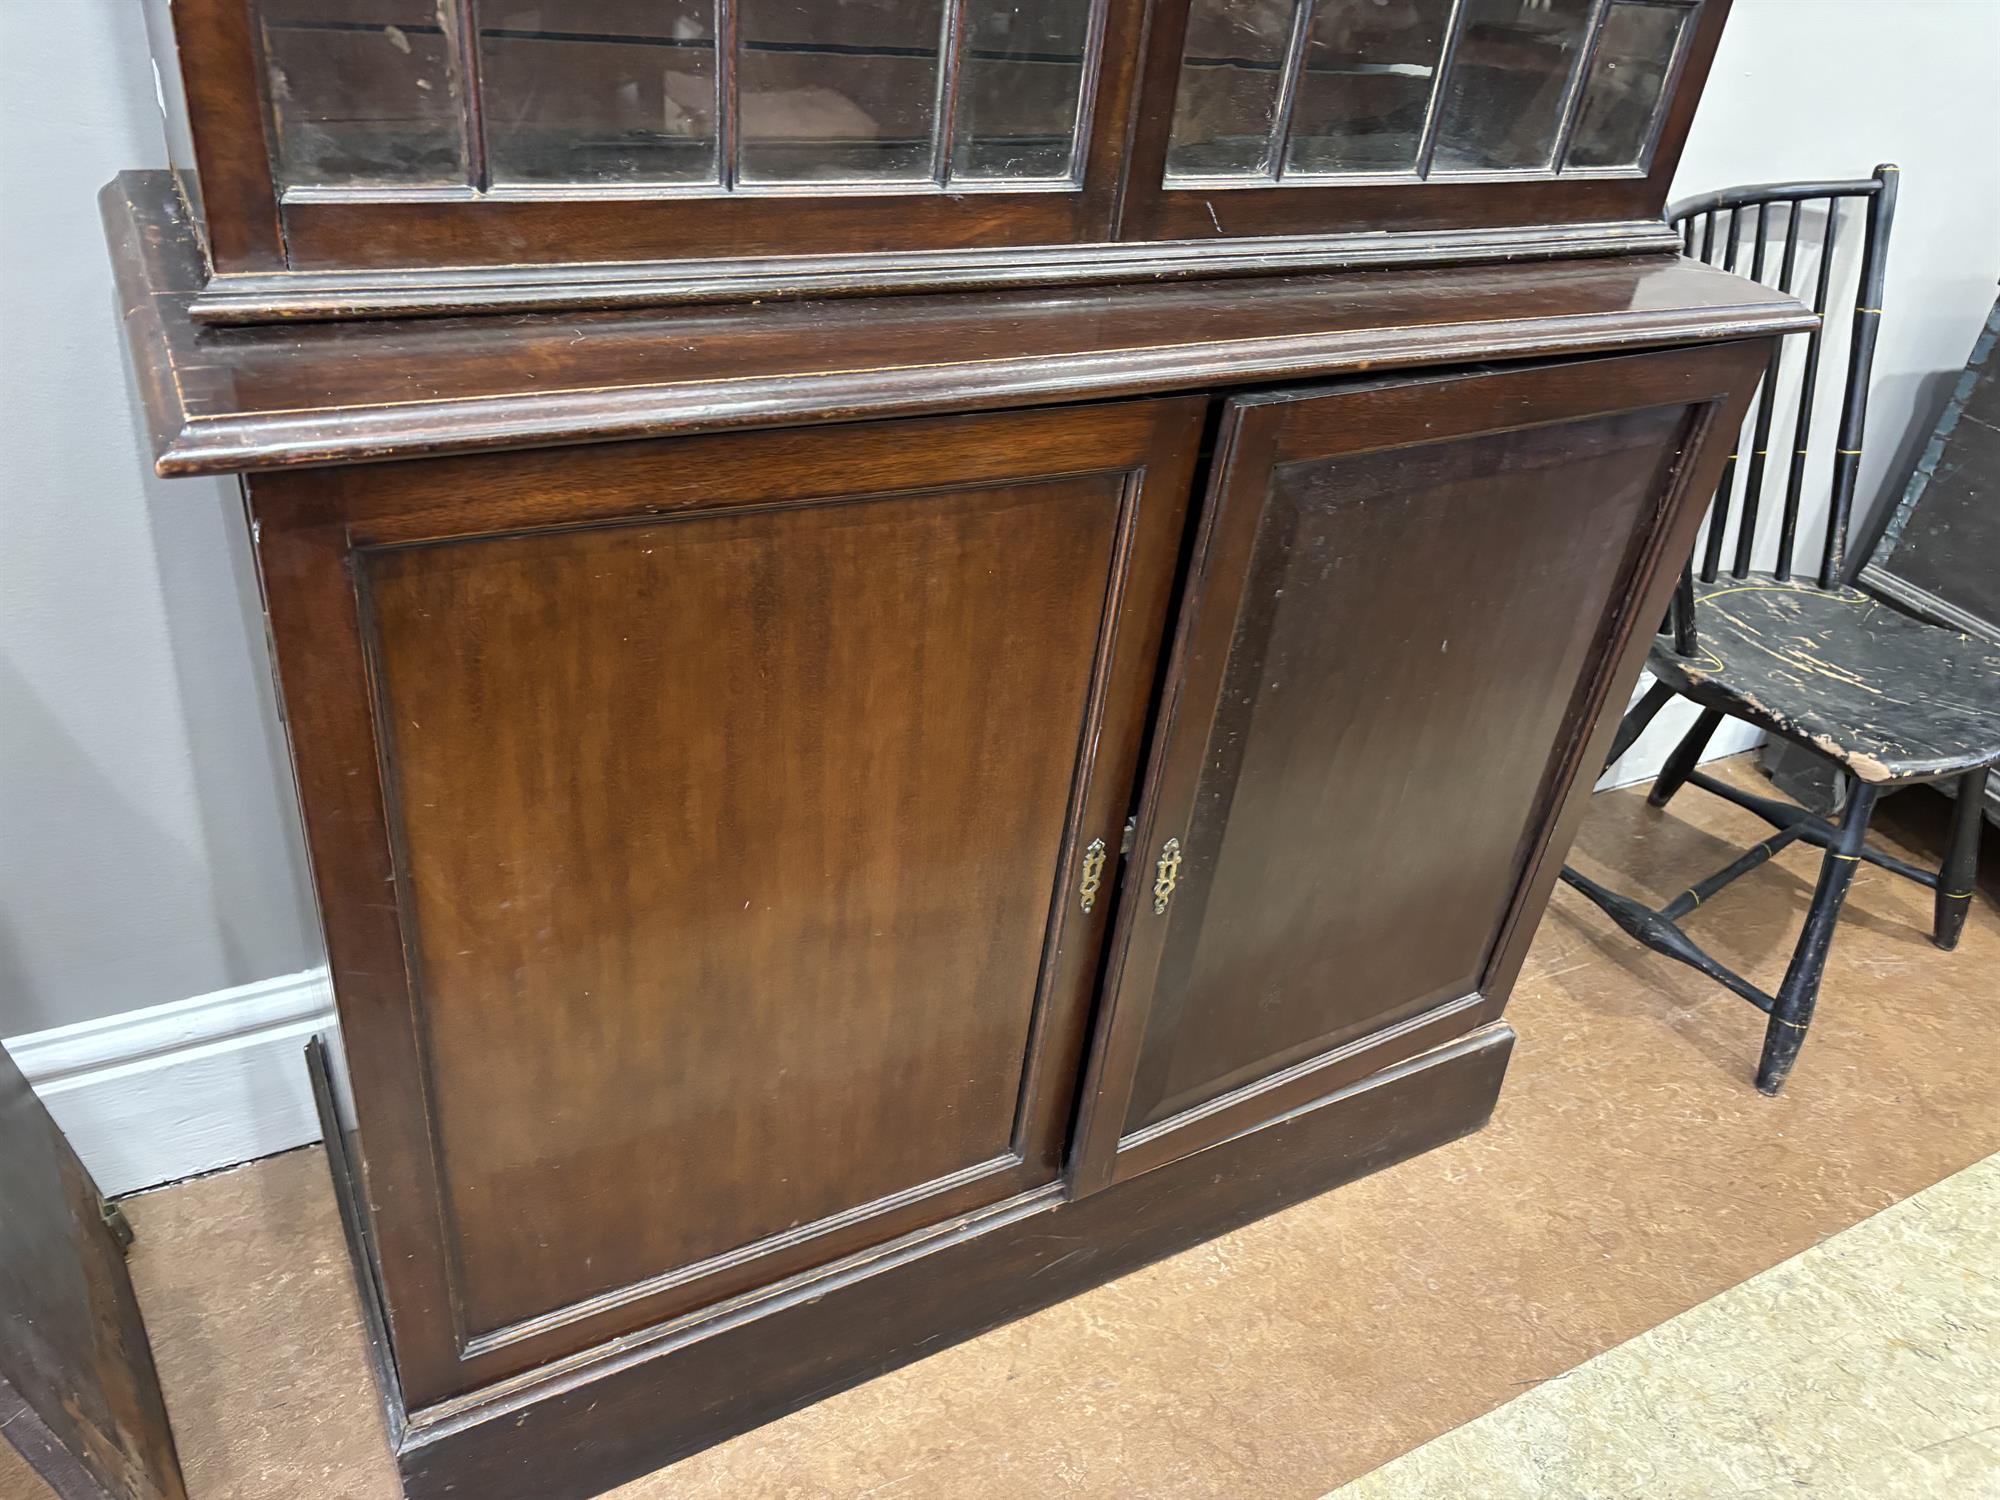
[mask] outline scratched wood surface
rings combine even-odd
[[[1926,623],[1851,587],[1834,591],[1757,576],[1721,579],[1697,592],[1698,654],[1680,658],[1664,647],[1652,652],[1650,671],[1689,697],[1811,746],[1870,784],[1943,778],[2000,760],[2000,647]]]

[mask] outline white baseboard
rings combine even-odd
[[[184,1000],[12,1038],[5,1045],[107,1196],[116,1196],[317,1141],[320,1131],[302,1054],[307,1038],[335,1024],[327,970],[318,968]]]

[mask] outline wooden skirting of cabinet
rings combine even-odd
[[[1087,1198],[1069,1200],[1058,1187],[1035,1191],[651,1331],[647,1336],[414,1415],[395,1396],[376,1286],[366,1259],[357,1185],[346,1172],[341,1123],[326,1112],[330,1156],[385,1391],[400,1474],[410,1500],[581,1500],[829,1395],[1298,1202],[1477,1131],[1493,1111],[1515,1038],[1500,1021],[1289,1111],[1206,1150]],[[331,1087],[321,1073],[322,1111],[330,1111]]]
[[[160,472],[241,472],[341,1022],[314,1065],[405,1487],[420,1500],[579,1497],[1222,1230],[1476,1128],[1493,1109],[1512,1034],[1499,1018],[1614,727],[1776,336],[1813,325],[1793,300],[1671,256],[1124,286],[585,314],[217,328],[194,320],[201,257],[160,182],[136,176],[104,200]]]

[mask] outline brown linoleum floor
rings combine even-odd
[[[1836,942],[1819,1018],[1786,1096],[1768,1101],[1751,1088],[1763,1017],[1687,970],[1638,950],[1567,889],[1557,895],[1509,1013],[1521,1038],[1494,1123],[1483,1133],[1283,1213],[772,1424],[614,1492],[622,1500],[698,1497],[1222,1497],[1313,1498],[1517,1396],[2000,1149],[2000,1100],[1992,1040],[2000,996],[2000,841],[1989,833],[1979,893],[1963,945],[1948,956],[1928,944],[1930,894],[1870,866],[1861,870]],[[324,1163],[312,1149],[131,1200],[135,1269],[195,1500],[393,1500],[395,1493]],[[1659,815],[1635,791],[1598,797],[1574,858],[1588,873],[1662,900],[1763,835],[1761,823],[1694,789]],[[1796,847],[1697,914],[1689,926],[1718,955],[1774,985],[1802,916],[1816,862]],[[1884,805],[1883,841],[1935,861],[1941,808],[1919,793]],[[1760,779],[1746,758],[1725,771],[1748,784]]]
[[[1427,1443],[1333,1493],[1327,1500],[1944,1500],[2000,1500],[2000,1155],[1967,1168],[1487,1414]]]

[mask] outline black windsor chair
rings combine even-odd
[[[1666,704],[1681,695],[1700,707],[1699,717],[1661,769],[1647,800],[1661,808],[1686,784],[1723,798],[1768,821],[1775,833],[1657,910],[1565,868],[1562,877],[1646,947],[1694,967],[1769,1015],[1756,1086],[1775,1095],[1787,1080],[1811,1022],[1837,920],[1858,863],[1875,864],[1935,890],[1933,941],[1950,950],[1963,929],[1972,893],[1986,777],[2000,758],[2000,649],[1923,621],[1852,585],[1846,552],[1897,193],[1898,168],[1883,165],[1869,180],[1749,186],[1701,196],[1668,210],[1688,254],[1803,296],[1804,228],[1825,205],[1810,295],[1823,320],[1831,309],[1843,223],[1860,216],[1862,240],[1823,532],[1803,527],[1826,329],[1776,345],[1746,423],[1748,448],[1731,459],[1648,666],[1654,683],[1623,719],[1609,759],[1619,759]],[[1698,906],[1800,839],[1825,851],[1799,942],[1776,994],[1769,994],[1704,951],[1678,924]],[[1842,789],[1837,823],[1787,801],[1745,792],[1696,768],[1712,735],[1725,718],[1737,718],[1831,762]],[[1879,794],[1905,785],[1957,780],[1952,831],[1941,871],[1925,870],[1868,846],[1865,835]],[[1788,424],[1792,443],[1772,450]],[[1765,533],[1776,519],[1775,553]]]

